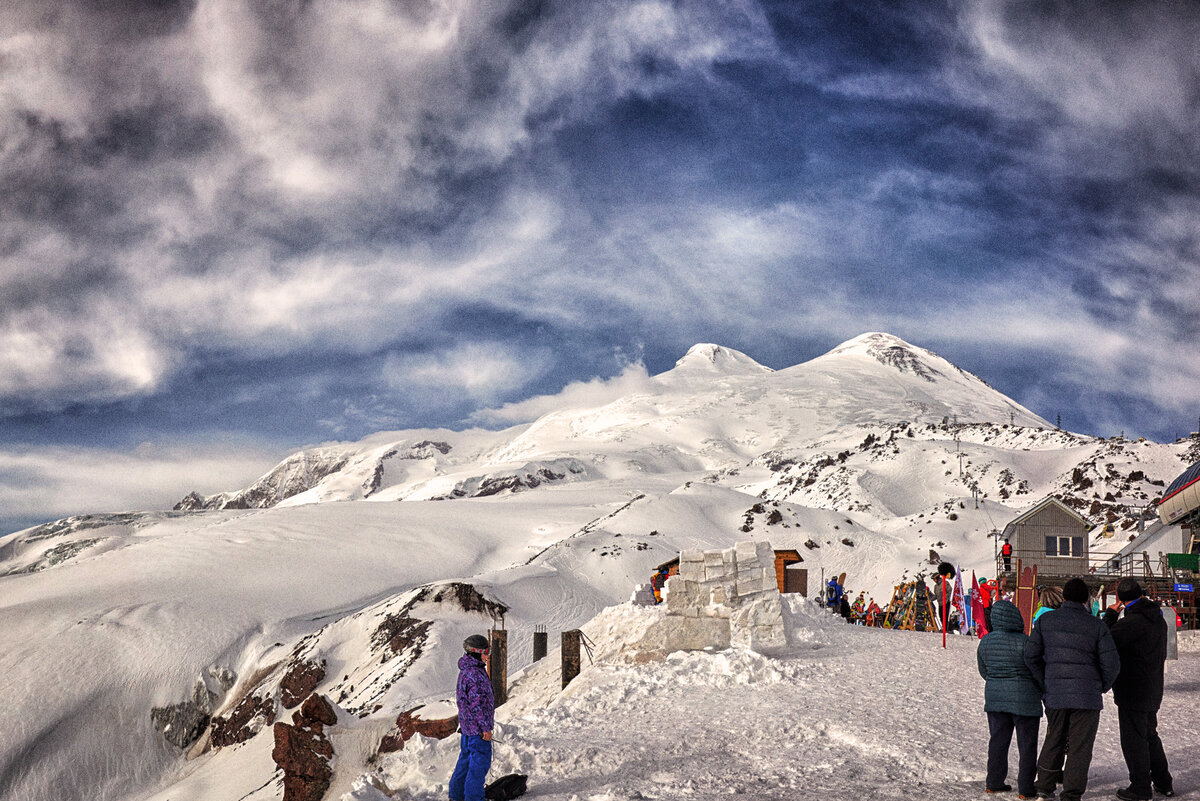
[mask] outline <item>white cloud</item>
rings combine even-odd
[[[645,367],[640,362],[628,365],[617,375],[606,379],[598,377],[570,383],[557,394],[537,396],[517,402],[507,403],[498,408],[478,410],[470,416],[469,422],[490,426],[508,426],[533,421],[550,412],[566,409],[582,409],[599,407],[625,396],[647,391],[653,387]]]
[[[284,455],[274,448],[242,444],[197,443],[163,446],[145,443],[130,451],[72,447],[0,448],[0,492],[3,496],[3,514],[8,519],[35,519],[48,521],[71,515],[169,509],[191,490],[206,494],[242,488],[271,469]]]
[[[472,342],[459,344],[437,352],[414,354],[394,354],[389,356],[382,372],[385,380],[398,394],[429,400],[451,393],[455,396],[465,396],[479,403],[493,403],[525,386],[545,373],[551,362],[551,353],[542,349],[522,350],[506,344],[493,342]]]

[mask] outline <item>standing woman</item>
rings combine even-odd
[[[992,630],[980,641],[977,651],[978,672],[985,680],[985,709],[988,719],[990,736],[988,749],[986,791],[990,793],[1007,791],[1013,789],[1005,781],[1008,774],[1008,754],[1014,730],[1016,734],[1019,759],[1017,789],[1021,798],[1033,798],[1037,795],[1034,785],[1036,771],[1038,736],[1042,711],[1041,697],[1043,692],[1024,660],[1024,647],[1028,638],[1024,633],[1024,622],[1017,607],[1011,601],[999,600],[991,606]]]
[[[1039,598],[1039,607],[1033,618],[1035,623],[1045,613],[1059,608],[1063,600],[1063,597],[1061,588],[1048,586],[1041,591]]]
[[[485,801],[484,786],[492,758],[491,740],[494,723],[494,696],[490,679],[484,667],[483,658],[489,651],[489,641],[482,635],[475,634],[468,637],[463,643],[465,654],[457,661],[460,672],[457,684],[457,700],[460,733],[460,754],[448,787],[450,801]]]

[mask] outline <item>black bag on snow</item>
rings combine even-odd
[[[485,798],[489,801],[509,801],[523,795],[527,789],[527,775],[519,774],[508,774],[497,779],[485,788]]]

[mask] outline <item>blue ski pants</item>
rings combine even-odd
[[[460,752],[458,760],[449,783],[449,798],[453,801],[484,801],[484,789],[487,776],[491,766],[492,754],[492,744],[478,735],[468,735],[462,734],[460,742]]]

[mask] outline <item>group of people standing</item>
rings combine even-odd
[[[1116,792],[1121,801],[1149,801],[1155,793],[1174,796],[1173,780],[1157,728],[1157,713],[1163,698],[1167,629],[1160,605],[1146,596],[1136,579],[1124,578],[1117,586],[1117,600],[1100,618],[1091,613],[1089,586],[1080,578],[1072,578],[1061,588],[1061,604],[1038,615],[1027,637],[1021,614],[1012,602],[998,599],[990,606],[990,632],[981,640],[977,653],[978,669],[985,682],[985,707],[990,729],[986,785],[988,793],[1008,791],[1008,750],[1015,732],[1019,759],[1017,785],[1020,798],[1054,799],[1058,784],[1062,801],[1078,801],[1084,793],[1105,692],[1111,689],[1117,706],[1121,748],[1129,773],[1130,785]],[[1036,745],[1044,706],[1047,727],[1040,754]]]
[[[873,598],[867,599],[864,591],[860,592],[853,603],[849,601],[849,595],[836,576],[827,582],[824,599],[825,606],[841,616],[848,623],[869,626],[877,626],[882,624],[883,612]]]

